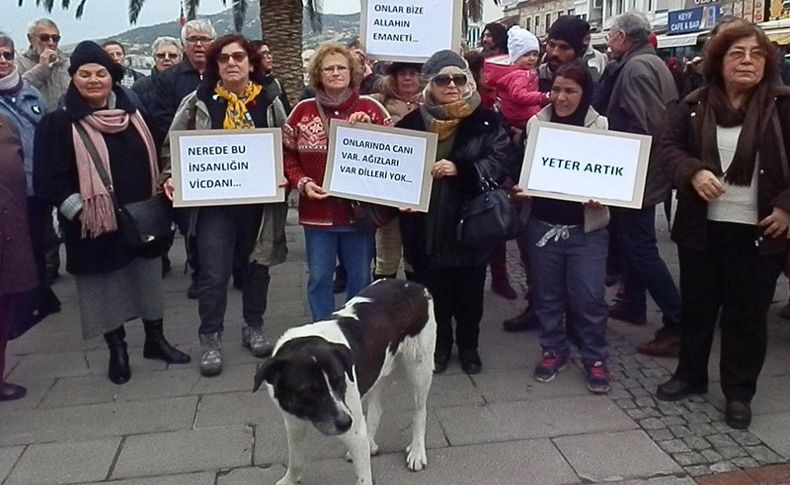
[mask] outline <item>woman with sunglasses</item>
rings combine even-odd
[[[188,232],[190,237],[195,237],[200,267],[198,290],[201,356],[199,366],[201,374],[208,376],[220,374],[223,366],[222,345],[228,286],[232,271],[235,252],[247,263],[242,272],[242,308],[244,323],[242,327],[242,343],[255,357],[265,357],[272,351],[272,345],[262,334],[270,280],[269,267],[284,262],[287,251],[284,232],[287,206],[283,203],[199,207],[192,212]],[[267,100],[262,85],[263,74],[260,69],[260,55],[256,47],[241,35],[226,35],[213,42],[207,53],[206,70],[197,90],[185,98],[175,116],[171,130],[240,130],[277,127],[277,120],[285,120],[285,113],[279,99]],[[167,140],[161,152],[165,165],[164,176],[169,177],[171,149]],[[171,197],[176,189],[169,178],[164,185],[166,193]]]
[[[374,243],[372,231],[354,226],[356,221],[351,201],[330,197],[323,186],[327,157],[329,125],[331,119],[391,126],[390,116],[381,104],[369,97],[358,94],[363,71],[357,57],[344,45],[327,43],[315,53],[308,69],[310,86],[315,92],[315,98],[301,101],[292,111],[283,130],[285,168],[290,184],[299,191],[299,222],[304,227],[307,263],[309,274],[307,296],[313,319],[318,320],[328,317],[334,310],[333,277],[338,251],[342,251],[347,277],[346,292],[349,300],[371,282],[371,263]]]
[[[467,62],[449,49],[434,54],[422,67],[422,79],[426,86],[424,90],[424,104],[404,117],[396,126],[403,128],[436,133],[438,137],[437,159],[432,168],[433,186],[428,213],[405,212],[400,216],[404,254],[404,263],[408,278],[426,285],[433,294],[435,314],[438,325],[436,347],[434,357],[436,374],[447,370],[455,339],[462,368],[468,375],[481,372],[482,364],[478,349],[479,324],[483,314],[483,302],[486,267],[492,248],[472,248],[464,246],[456,239],[456,227],[463,202],[479,194],[479,172],[500,180],[506,175],[504,167],[509,157],[509,140],[498,115],[483,106]],[[453,318],[456,323],[455,336],[452,327]]]

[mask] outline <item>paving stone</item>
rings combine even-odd
[[[652,396],[648,391],[643,388],[631,388],[633,389],[629,389],[630,394],[635,398],[647,397],[651,397],[652,399]],[[650,406],[654,406],[654,402],[653,404],[649,404]]]
[[[128,479],[106,482],[111,485],[215,485],[216,477],[216,472],[203,472],[201,473],[181,474],[157,476],[158,477],[138,478]],[[79,484],[82,485],[95,485],[95,482],[88,484]]]
[[[8,382],[25,382],[29,379],[44,375],[52,377],[61,377],[68,376],[85,375],[89,373],[88,365],[84,352],[41,353],[31,354],[23,356],[8,377]]]
[[[618,479],[671,474],[682,471],[647,435],[644,431],[634,430],[615,433],[603,433],[555,438],[554,442],[571,465],[583,480],[598,481],[610,481]]]
[[[756,436],[750,432],[746,431],[738,431],[730,429],[730,436],[739,444],[743,446],[756,446],[762,444],[761,440]]]
[[[679,439],[673,439],[675,440],[670,440],[658,442],[658,445],[666,452],[672,454],[690,452],[692,451],[685,442]]]
[[[617,401],[625,399],[632,399],[632,394],[628,391],[624,389],[616,389],[612,388],[608,394],[609,398]]]
[[[631,418],[637,421],[647,418],[647,415],[642,410],[638,409],[628,409],[627,411],[626,409],[626,414]]]
[[[737,446],[737,443],[729,436],[725,434],[715,434],[713,435],[706,436],[706,438],[715,448],[719,448]]]
[[[646,430],[654,430],[666,428],[668,426],[661,419],[657,418],[647,418],[639,421],[639,425]]]
[[[747,446],[743,448],[756,460],[762,464],[769,464],[780,463],[785,460],[780,456],[775,453],[767,447],[763,445],[758,446]]]
[[[176,397],[163,400],[139,401],[31,410],[22,412],[0,413],[0,445],[36,443],[75,440],[84,440],[135,433],[149,433],[187,428],[191,426],[197,403],[197,397]]]
[[[678,416],[666,416],[661,418],[663,423],[668,427],[677,426],[682,426],[686,424],[685,420]]]
[[[711,444],[703,438],[698,436],[690,436],[683,439],[686,444],[693,450],[698,450],[696,451],[707,449],[711,447]]]
[[[748,457],[748,453],[742,448],[737,446],[733,446],[729,447],[721,447],[716,450],[721,454],[723,458],[729,460],[740,457]]]
[[[680,416],[688,412],[686,408],[680,404],[672,403],[659,402],[657,405],[658,410],[663,414],[669,416]]]
[[[694,477],[698,477],[707,475],[711,474],[711,468],[707,465],[695,465],[691,466],[684,467],[684,469],[690,476]]]
[[[694,424],[706,424],[710,423],[711,419],[707,414],[700,412],[691,412],[693,413],[688,413],[683,416],[689,424],[689,425]]]
[[[768,445],[774,450],[784,456],[785,458],[790,459],[790,412],[787,413],[756,416],[750,428],[756,439],[760,439]],[[748,442],[742,444],[746,445],[759,444],[759,443]],[[738,441],[737,437],[733,437]]]
[[[20,446],[18,447],[12,447],[0,448],[0,484],[6,478],[22,453],[25,447]]]
[[[251,392],[253,385],[253,380],[257,367],[256,363],[236,366],[226,367],[220,376],[212,377],[200,377],[188,394],[204,394],[245,391]]]
[[[249,466],[252,462],[253,436],[252,429],[246,426],[229,426],[223,427],[129,436],[123,445],[112,474],[113,478],[123,478],[149,476],[171,473],[180,473],[227,467]]]
[[[681,453],[673,454],[672,456],[681,466],[686,467],[693,465],[698,465],[706,463],[705,459],[700,453],[694,452],[689,452],[685,453]]]
[[[8,485],[46,485],[64,484],[85,481],[98,481],[106,478],[120,442],[120,438],[78,442],[68,442],[39,444],[28,446],[10,475],[4,483]]]
[[[646,430],[649,436],[655,441],[664,441],[673,439],[674,437],[669,429],[660,429],[656,430]]]
[[[705,458],[709,463],[716,463],[722,461],[723,459],[722,455],[712,449],[705,449],[700,452]]]
[[[217,485],[250,485],[273,484],[285,475],[286,468],[282,465],[275,465],[267,468],[255,467],[238,468],[232,470],[227,473],[221,473],[217,478]]]
[[[739,470],[738,466],[737,466],[730,462],[726,461],[720,461],[722,462],[715,463],[710,466],[711,471],[715,473],[723,473],[735,471]]]
[[[670,426],[670,430],[673,435],[678,438],[686,438],[695,434],[686,426]]]
[[[489,402],[499,402],[544,399],[571,396],[584,396],[590,394],[585,386],[580,384],[580,371],[569,368],[566,372],[562,372],[549,384],[539,383],[532,378],[531,373],[527,374],[523,369],[508,369],[482,373],[472,377],[472,381],[464,374],[460,374],[456,377],[463,376],[472,387],[476,394],[476,403]],[[434,383],[429,396],[429,405],[439,405],[444,406],[474,404],[469,398],[464,401],[458,398],[462,395],[453,396],[453,389],[439,387]],[[408,401],[409,408],[413,406],[410,393],[405,394],[401,391],[401,401]],[[433,382],[437,381],[436,375]]]
[[[632,379],[623,379],[621,382],[624,388],[628,389],[640,387],[640,383],[636,380]]]
[[[635,409],[637,406],[633,399],[620,399],[614,402],[622,409],[626,410],[631,409]]]
[[[714,427],[707,423],[695,422],[689,422],[688,426],[691,432],[699,436],[708,436],[713,435],[717,433],[717,431]]]
[[[656,408],[652,407],[644,407],[646,408],[642,408],[642,410],[645,414],[646,416],[651,417],[655,417],[657,418],[662,416],[661,414]]]
[[[750,468],[758,467],[761,465],[754,458],[748,457],[738,457],[731,459],[732,463],[739,467],[743,469]]]
[[[682,477],[669,476],[665,477],[657,477],[649,479],[639,479],[611,482],[607,485],[696,485],[695,481],[689,477]]]
[[[635,401],[636,405],[639,407],[650,407],[655,406],[655,402],[653,398],[648,396],[643,396],[645,397],[637,397]]]

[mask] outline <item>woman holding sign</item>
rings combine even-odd
[[[479,194],[480,174],[486,174],[497,180],[504,178],[504,167],[509,157],[509,139],[494,111],[481,106],[481,99],[466,61],[453,51],[445,50],[435,53],[422,67],[422,78],[427,85],[424,91],[425,103],[417,110],[405,116],[397,125],[403,128],[438,133],[437,160],[432,168],[433,184],[428,213],[405,213],[400,216],[407,276],[427,286],[433,294],[437,324],[437,342],[434,356],[435,372],[440,373],[447,369],[455,340],[463,370],[469,375],[481,372],[482,364],[478,349],[479,324],[482,317],[486,267],[492,248],[466,247],[456,239],[456,229],[464,202]],[[453,318],[456,323],[455,336],[452,327]]]
[[[605,393],[609,391],[609,379],[606,366],[608,347],[605,335],[608,317],[605,296],[605,277],[609,235],[605,228],[609,221],[609,210],[594,201],[583,203],[535,197],[530,199],[527,207],[529,214],[526,230],[526,236],[530,266],[529,278],[533,293],[532,307],[540,326],[540,341],[543,353],[541,361],[533,372],[538,382],[550,382],[566,366],[570,352],[565,326],[575,334],[587,378],[587,388],[594,393]],[[603,130],[608,129],[608,121],[590,106],[593,92],[593,80],[584,61],[577,60],[563,66],[558,70],[550,92],[551,105],[543,109],[534,119]],[[527,126],[527,137],[533,124],[531,119]],[[522,189],[517,186],[513,189],[518,197]],[[566,307],[571,318],[566,321]]]
[[[725,420],[733,428],[746,429],[751,421],[750,403],[756,391],[757,380],[766,355],[767,315],[778,277],[783,268],[790,235],[790,172],[787,149],[790,142],[790,89],[775,84],[779,73],[776,52],[760,27],[736,20],[708,41],[703,69],[708,85],[685,98],[671,114],[663,143],[663,157],[678,190],[678,206],[671,237],[679,247],[682,329],[679,363],[672,379],[658,386],[657,397],[662,400],[677,400],[693,394],[704,394],[708,388],[708,364],[716,323],[721,325],[721,386],[726,399]]]
[[[200,372],[207,376],[219,374],[223,368],[222,339],[227,301],[227,289],[233,268],[234,254],[238,254],[246,264],[242,273],[242,310],[244,322],[242,329],[242,345],[258,358],[270,354],[273,345],[262,335],[270,280],[269,267],[284,262],[286,255],[285,233],[286,203],[275,203],[200,207],[193,211],[189,231],[196,239],[201,270],[198,283],[198,295],[200,323],[199,334],[201,349]],[[183,100],[171,126],[171,130],[244,130],[258,128],[274,128],[285,120],[285,112],[279,97],[267,98],[264,88],[265,76],[260,67],[261,55],[253,44],[240,35],[226,35],[214,41],[208,51],[206,69],[203,79],[197,90]],[[170,147],[168,139],[162,149],[166,178],[170,175]],[[165,190],[171,197],[176,189],[169,178],[165,183]]]
[[[308,300],[314,321],[330,315],[335,309],[332,282],[338,249],[342,251],[347,277],[347,298],[351,298],[371,282],[370,270],[373,248],[373,236],[371,232],[354,226],[354,215],[351,201],[330,197],[322,187],[327,161],[329,125],[331,119],[391,126],[390,116],[379,102],[357,93],[362,77],[362,69],[356,57],[345,47],[339,44],[325,44],[315,53],[309,68],[310,84],[316,94],[315,98],[302,101],[294,108],[283,130],[285,169],[289,181],[299,192],[299,219],[305,230],[306,253],[309,272],[308,287]]]

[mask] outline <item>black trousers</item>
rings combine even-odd
[[[708,383],[708,362],[717,321],[721,327],[721,351],[720,368],[722,389],[726,399],[749,402],[755,394],[757,380],[765,359],[767,342],[767,312],[773,296],[777,279],[783,267],[785,254],[760,255],[755,244],[755,227],[750,225],[715,222],[708,222],[706,248],[700,251],[679,246],[682,328],[682,339],[679,363],[674,375],[679,379],[695,384]]]
[[[436,348],[450,351],[454,340],[452,323],[455,319],[455,341],[459,350],[476,350],[478,346],[479,334],[479,325],[483,315],[484,289],[486,274],[486,265],[481,266],[452,268],[436,268],[428,271],[416,273],[410,273],[406,276],[424,285],[431,291],[434,301],[434,311],[437,322],[437,335]]]

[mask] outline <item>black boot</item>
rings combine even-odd
[[[111,382],[120,385],[125,383],[130,379],[131,375],[127,350],[127,346],[124,340],[126,334],[123,325],[115,330],[104,334],[104,338],[107,343],[109,351],[109,363],[108,376]]]
[[[170,364],[188,364],[191,360],[190,356],[174,348],[165,338],[163,334],[163,322],[161,319],[152,321],[144,320],[145,338],[143,353],[143,357],[149,359],[158,359]]]

